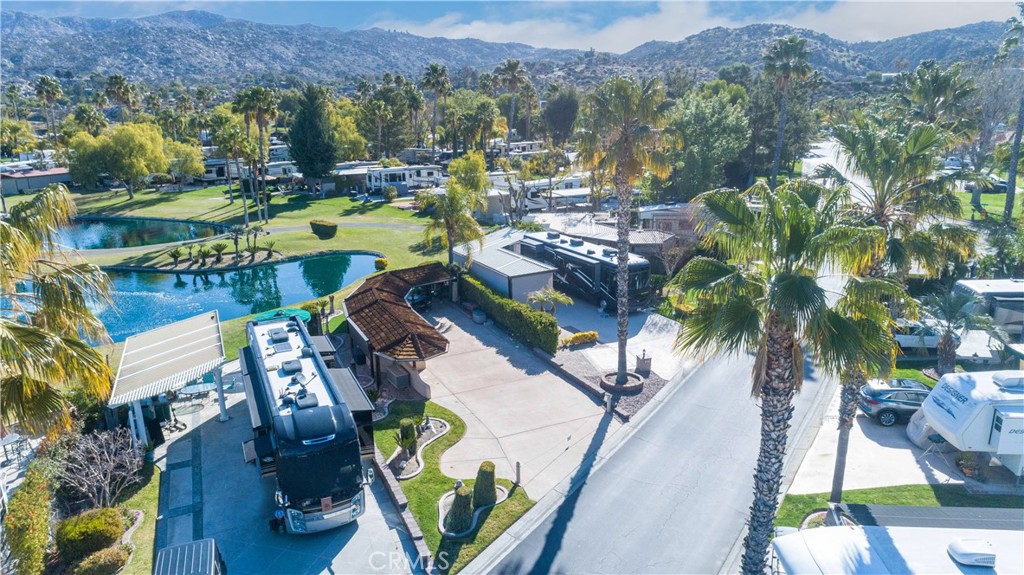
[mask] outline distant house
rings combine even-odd
[[[552,287],[555,267],[519,254],[519,243],[526,237],[526,232],[509,228],[504,228],[486,235],[482,249],[479,243],[475,242],[458,246],[454,249],[455,262],[465,266],[468,261],[469,273],[502,296],[525,303],[530,293],[545,287]]]
[[[0,172],[0,189],[7,195],[19,194],[42,189],[51,184],[60,183],[69,185],[72,181],[68,168],[57,167],[43,170],[32,169]]]

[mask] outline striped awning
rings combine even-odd
[[[126,341],[124,351],[108,405],[115,407],[173,390],[177,390],[223,364],[225,358],[218,314],[216,310],[129,337]]]

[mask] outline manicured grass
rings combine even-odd
[[[987,211],[988,217],[1001,222],[1006,200],[1006,194],[986,194],[980,194],[981,205]],[[971,204],[973,194],[969,192],[958,192],[957,195],[962,203],[961,215],[963,219],[970,220],[973,212],[975,219],[982,219],[980,215]],[[1018,220],[1021,216],[1022,203],[1018,194],[1013,211],[1013,218]]]
[[[461,539],[443,538],[437,529],[438,515],[437,503],[441,496],[454,488],[455,479],[445,475],[440,471],[439,462],[442,453],[461,439],[465,433],[465,424],[458,416],[437,404],[421,401],[405,401],[391,403],[389,416],[373,426],[376,445],[387,458],[396,448],[395,436],[401,419],[407,417],[415,418],[427,415],[441,418],[452,424],[452,430],[426,448],[424,455],[425,470],[414,478],[401,482],[401,487],[409,502],[409,507],[424,534],[424,539],[428,547],[434,554],[436,564],[444,571],[457,572],[472,560],[495,539],[534,505],[521,488],[513,488],[511,482],[499,478],[498,483],[511,490],[509,499],[481,515],[481,522],[473,533]],[[472,487],[473,481],[464,479],[464,483]]]
[[[869,489],[849,490],[843,492],[843,503],[935,507],[973,507],[1024,508],[1024,496],[1006,495],[969,494],[961,485],[907,485]],[[786,495],[777,515],[775,525],[780,526],[798,527],[804,518],[815,509],[827,508],[829,493],[804,495]]]
[[[226,186],[214,186],[180,193],[168,187],[160,191],[146,190],[136,192],[135,200],[128,200],[126,192],[74,193],[81,215],[156,217],[182,219],[192,219],[234,224],[243,222],[242,203],[237,196],[233,205],[226,200]],[[281,227],[307,224],[310,219],[317,218],[339,221],[346,219],[364,222],[397,222],[414,224],[426,220],[412,212],[381,203],[364,204],[347,197],[332,197],[317,200],[306,194],[290,194],[271,198],[269,227]],[[251,207],[250,218],[255,219],[255,210]]]
[[[130,495],[122,504],[128,508],[143,511],[143,518],[141,524],[131,537],[131,542],[134,546],[134,551],[129,562],[120,573],[124,575],[151,575],[153,568],[156,522],[158,507],[160,476],[160,469],[151,464],[147,464],[143,471],[144,482],[134,494]]]
[[[933,388],[936,382],[923,374],[921,370],[909,367],[898,367],[891,372],[891,378],[911,379]]]

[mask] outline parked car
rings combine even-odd
[[[903,350],[918,349],[932,350],[937,348],[941,335],[940,330],[935,326],[922,322],[898,319],[894,328],[894,335],[897,343]],[[957,334],[953,334],[954,341],[959,348],[960,338]]]
[[[861,388],[858,406],[864,413],[872,417],[882,426],[889,427],[901,420],[907,419],[919,409],[931,390],[925,385],[915,380],[899,378],[894,378],[889,380],[873,379]]]
[[[979,188],[981,193],[1006,193],[1008,189],[1008,184],[1007,180],[1002,180],[990,175],[984,180],[980,184],[976,182],[968,182],[965,186],[966,191],[973,192]]]

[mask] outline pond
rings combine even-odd
[[[216,224],[197,222],[174,221],[146,218],[117,218],[103,220],[77,219],[70,225],[59,230],[60,241],[63,245],[80,250],[132,247],[207,238],[223,233],[224,227]]]
[[[330,254],[309,257],[302,260],[264,265],[233,271],[218,272],[201,275],[143,272],[109,272],[113,287],[114,308],[99,310],[98,316],[105,325],[114,341],[122,341],[132,335],[193,316],[216,308],[222,321],[265,311],[328,295],[374,271],[374,254]]]

